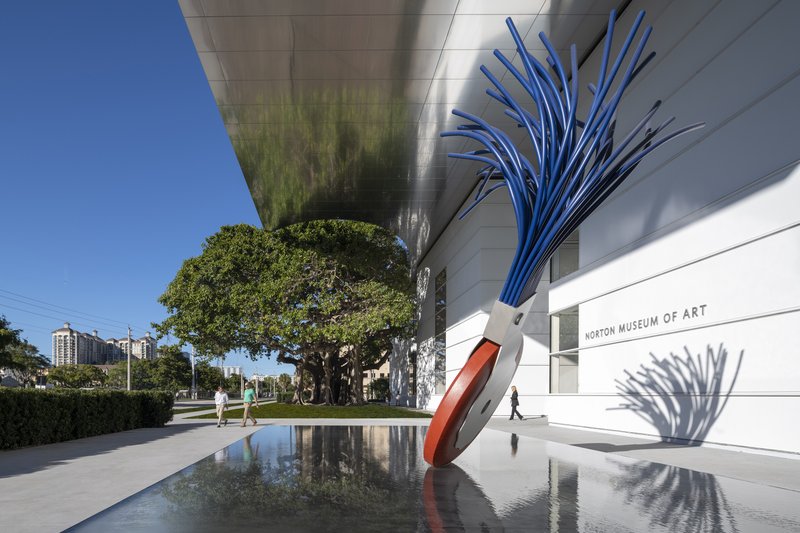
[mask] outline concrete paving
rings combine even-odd
[[[545,419],[510,420],[503,418],[491,420],[487,427],[524,436],[581,447],[597,451],[660,463],[759,484],[800,491],[800,455],[794,458],[757,453],[720,447],[683,445],[613,434],[549,425]]]
[[[4,524],[14,524],[14,531],[61,531],[93,515],[231,444],[267,424],[286,425],[427,425],[430,419],[285,419],[261,422],[258,426],[239,427],[238,421],[231,420],[227,427],[217,428],[213,420],[192,420],[200,411],[175,416],[175,420],[163,428],[137,430],[36,447],[0,452],[0,504]],[[611,453],[700,471],[766,485],[800,491],[800,460],[712,448],[675,445],[603,433],[591,432],[548,425],[545,419],[518,421],[493,418],[488,427],[500,431],[577,446],[603,453]]]
[[[257,430],[260,426],[241,428],[236,423],[218,429],[213,421],[198,421],[177,420],[163,428],[148,428],[23,449],[0,452],[0,506],[5,524],[14,524],[14,531],[61,531],[87,518]]]
[[[14,524],[14,532],[36,531],[41,532],[62,531],[140,491],[260,429],[268,422],[263,420],[256,426],[239,427],[240,420],[231,419],[225,427],[217,428],[214,419],[191,420],[193,416],[214,411],[210,410],[179,414],[163,428],[147,428],[40,446],[0,452],[0,507],[4,524]],[[430,419],[280,419],[279,425],[408,425],[427,424]],[[176,409],[189,406],[176,404]]]

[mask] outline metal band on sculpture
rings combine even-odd
[[[505,113],[525,129],[530,146],[526,153],[515,145],[506,133],[478,117],[456,109],[452,113],[469,121],[454,131],[442,132],[442,137],[459,136],[477,141],[483,148],[463,153],[449,153],[450,157],[478,161],[486,164],[477,174],[482,177],[475,199],[461,214],[461,219],[495,190],[504,187],[508,190],[517,225],[517,248],[507,277],[498,299],[504,306],[489,318],[494,327],[509,327],[497,323],[508,320],[509,309],[528,308],[548,261],[555,250],[634,170],[645,156],[669,140],[702,127],[704,123],[697,123],[659,137],[673,117],[652,128],[649,123],[661,104],[658,100],[628,134],[615,145],[616,112],[623,93],[637,75],[656,55],[652,52],[642,59],[645,46],[652,30],[649,26],[644,29],[636,47],[632,47],[645,13],[638,14],[617,56],[609,67],[616,14],[611,11],[597,83],[587,85],[593,99],[584,120],[577,119],[578,76],[575,44],[570,47],[570,74],[569,78],[553,46],[543,32],[538,35],[549,54],[547,68],[528,52],[511,18],[506,21],[523,66],[522,72],[498,49],[493,53],[524,89],[534,105],[533,113],[524,108],[484,65],[479,68],[495,88],[485,92],[506,107]],[[503,395],[486,400],[485,390],[507,390],[516,368],[495,373],[505,358],[515,357],[517,365],[521,353],[521,327],[511,328],[520,341],[508,337],[502,342],[514,344],[515,349],[504,352],[499,345],[493,356],[484,353],[480,361],[469,359],[448,390],[426,436],[425,459],[435,466],[447,464],[465,449],[477,433],[475,416],[488,420],[487,409],[493,412]],[[611,88],[630,50],[632,54],[614,92]],[[454,396],[470,390],[471,402],[455,401]],[[479,375],[487,380],[478,392],[471,381]],[[469,426],[470,442],[456,434]],[[488,402],[481,409],[471,409],[475,399]],[[491,178],[503,178],[499,183],[490,183]],[[486,353],[485,340],[478,343]]]

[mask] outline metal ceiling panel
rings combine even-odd
[[[414,263],[424,255],[474,187],[479,164],[448,158],[446,153],[470,147],[464,138],[441,139],[440,132],[456,128],[461,121],[450,113],[453,107],[482,116],[521,140],[524,134],[484,92],[490,85],[477,68],[484,63],[518,96],[526,95],[492,54],[499,47],[516,65],[520,64],[504,20],[510,14],[527,44],[540,62],[547,58],[536,34],[544,29],[566,61],[569,44],[575,42],[582,56],[596,41],[616,0],[269,0],[178,0],[263,224],[268,228],[316,218],[353,218],[391,227],[408,244]]]
[[[490,1],[482,0],[460,0],[456,14],[477,15],[487,15],[491,14],[504,16],[538,14],[546,3],[545,0],[494,0]]]
[[[618,0],[547,0],[540,11],[541,14],[601,14],[607,16],[610,11],[615,8],[620,9],[620,4]]]
[[[231,0],[224,1],[212,0],[189,0],[193,4],[202,4],[203,13],[196,16],[274,16],[311,15],[315,16],[336,15],[362,15],[366,14],[381,15],[410,14],[452,14],[455,10],[458,0],[381,0],[377,1],[349,0]],[[185,16],[189,16],[183,6],[185,0],[180,1]]]
[[[447,35],[451,17],[447,15],[354,15],[350,16],[290,16],[204,17],[217,51],[249,51],[357,50],[440,49]]]
[[[437,79],[485,80],[484,76],[477,67],[483,65],[492,66],[499,62],[494,55],[494,50],[477,49],[465,50],[453,49],[455,50],[442,50],[440,57],[434,76]],[[516,51],[512,49],[500,50],[508,57],[515,57]]]
[[[505,49],[514,48],[514,43],[505,23],[507,15],[456,15],[453,19],[451,28],[444,47],[448,50],[457,49],[463,50],[474,49],[492,50],[496,48]],[[521,36],[526,36],[537,15],[517,15],[512,18]]]
[[[201,59],[210,81],[230,80],[259,81],[292,79],[299,80],[317,79],[332,80],[375,79],[398,79],[396,64],[403,64],[409,79],[431,79],[439,59],[439,50],[394,51],[386,50],[367,51],[363,50],[338,50],[336,51],[298,51],[288,54],[284,51],[248,51],[209,53],[200,53]],[[225,65],[224,73],[220,65]]]
[[[538,16],[523,41],[530,51],[546,49],[539,38],[539,32],[544,32],[552,43],[576,44],[577,48],[587,48],[604,32],[608,17],[608,13],[600,15],[579,15],[575,14],[543,15]],[[562,48],[568,49],[568,45]]]

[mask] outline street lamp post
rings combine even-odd
[[[131,354],[132,350],[131,329],[132,328],[128,327],[127,332],[127,390],[131,392]]]
[[[191,389],[190,394],[192,399],[196,399],[196,386],[195,363],[195,348],[196,347],[192,346],[191,357],[191,366],[192,378]]]

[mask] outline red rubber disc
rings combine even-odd
[[[453,461],[463,450],[455,447],[458,434],[470,409],[487,382],[494,367],[500,346],[484,338],[449,387],[434,415],[426,435],[424,447],[424,460],[435,467],[443,466]]]

